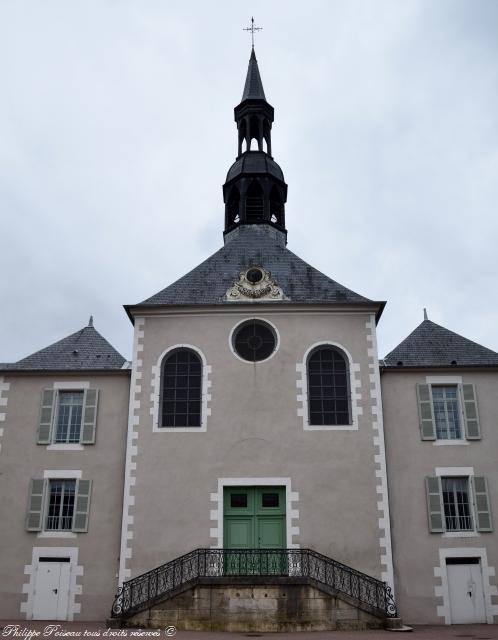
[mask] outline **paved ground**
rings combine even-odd
[[[148,629],[108,630],[104,623],[66,623],[3,621],[0,625],[0,638],[10,638],[14,640],[32,640],[36,638],[52,638],[56,640],[67,638],[100,638],[104,639],[125,638],[137,640],[166,640],[169,636],[179,640],[241,640],[247,638],[257,638],[281,640],[387,640],[402,640],[402,638],[417,640],[451,640],[455,639],[482,640],[498,640],[498,625],[417,626],[408,637],[398,633],[385,631],[339,632],[281,633],[232,633],[210,632],[175,632],[174,628],[157,630]],[[46,627],[49,625],[61,625],[54,628]]]

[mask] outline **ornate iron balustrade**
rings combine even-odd
[[[303,578],[323,585],[337,594],[345,596],[360,608],[364,608],[381,617],[397,617],[396,604],[389,585],[379,580],[310,549],[197,549],[123,583],[115,598],[111,614],[115,618],[125,618],[146,609],[169,596],[177,589],[195,583],[204,578],[212,579],[238,577],[274,577]]]

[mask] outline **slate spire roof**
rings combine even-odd
[[[384,368],[425,367],[478,366],[498,366],[498,353],[480,345],[445,328],[429,320],[425,319],[413,332],[384,358],[383,363]]]
[[[15,363],[0,364],[0,370],[29,371],[46,371],[117,370],[122,369],[126,359],[93,327],[93,317],[91,317],[88,325],[59,341],[24,358]]]
[[[254,49],[252,47],[244,89],[241,102],[248,99],[257,99],[266,100],[257,61]]]

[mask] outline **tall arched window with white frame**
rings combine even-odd
[[[165,427],[201,427],[202,371],[202,363],[198,354],[188,348],[178,348],[166,355],[162,363],[161,402],[161,419],[160,426]]]
[[[351,414],[350,391],[348,362],[346,357],[338,348],[328,345],[321,345],[313,350],[308,357],[307,365],[309,425],[346,425],[351,424]]]

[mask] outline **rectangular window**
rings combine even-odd
[[[475,384],[465,382],[456,384],[417,384],[416,388],[421,436],[422,440],[437,440],[447,444],[457,441],[481,439],[481,434],[477,403],[477,396]]]
[[[38,444],[49,445],[59,445],[59,448],[64,448],[67,444],[72,449],[74,445],[95,444],[98,407],[99,390],[94,388],[65,390],[54,388],[47,388],[42,390],[41,399],[40,417],[39,421],[37,439]]]
[[[49,487],[49,499],[47,511],[46,530],[72,530],[76,488],[76,480],[50,480]]]
[[[443,503],[445,525],[446,531],[466,531],[473,530],[473,525],[471,513],[470,502],[469,479],[461,477],[443,477],[441,480]]]
[[[80,442],[83,413],[84,391],[60,391],[58,395],[58,410],[56,430],[54,443],[78,443]]]
[[[454,386],[432,386],[432,392],[433,406],[436,431],[436,438],[452,440],[462,438],[462,434],[459,405],[458,400],[458,388],[455,384]]]

